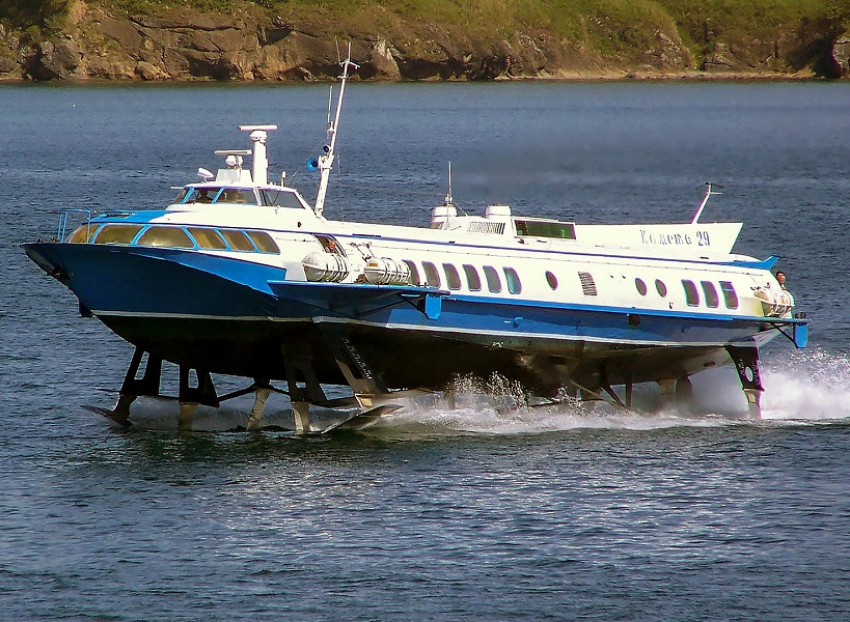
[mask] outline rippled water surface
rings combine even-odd
[[[800,352],[777,340],[764,351],[765,419],[755,423],[736,418],[746,407],[734,374],[724,369],[695,379],[700,414],[619,411],[600,405],[505,409],[497,396],[413,403],[364,433],[298,440],[284,433],[193,432],[114,429],[84,406],[110,407],[133,350],[96,321],[79,319],[74,296],[27,261],[18,244],[53,235],[64,208],[144,208],[164,205],[199,166],[215,169],[214,149],[245,147],[238,123],[278,123],[270,143],[272,166],[312,199],[316,182],[303,164],[323,143],[328,89],[307,87],[0,88],[0,179],[4,180],[0,217],[0,607],[2,620],[794,620],[846,620],[850,614],[850,378],[846,222],[850,198],[850,84],[517,84],[351,85],[340,130],[341,158],[326,210],[331,217],[426,224],[430,207],[443,201],[447,162],[453,162],[455,201],[471,211],[498,200],[520,212],[583,221],[690,220],[706,179],[725,186],[705,212],[704,220],[743,220],[739,251],[761,257],[776,253],[802,308],[812,320],[810,348]]]

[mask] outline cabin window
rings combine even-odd
[[[522,287],[520,279],[515,269],[509,267],[504,269],[508,291],[512,294],[520,294],[522,290]]]
[[[189,227],[188,231],[195,240],[199,248],[207,249],[220,250],[226,249],[226,244],[216,230],[212,229],[197,227]]]
[[[698,291],[695,284],[689,280],[683,280],[682,283],[684,290],[686,298],[687,305],[694,307],[699,306],[700,300]]]
[[[738,297],[736,292],[732,283],[727,281],[720,281],[721,290],[724,296],[725,306],[729,309],[737,309],[739,305]]]
[[[327,253],[337,254],[345,256],[346,254],[344,248],[333,236],[317,235],[316,238],[322,246],[323,250]]]
[[[447,282],[449,289],[453,290],[457,290],[461,289],[461,280],[458,272],[455,266],[444,262],[443,267],[447,278]]]
[[[638,292],[641,296],[645,296],[648,290],[646,285],[644,281],[639,278],[635,278],[635,285]]]
[[[129,245],[143,227],[145,225],[112,224],[108,224],[101,228],[94,240],[94,244],[118,244]]]
[[[480,291],[482,287],[481,281],[477,269],[473,266],[468,264],[464,264],[463,267],[467,282],[470,291]]]
[[[489,291],[493,293],[497,293],[501,292],[502,288],[498,272],[491,266],[485,266],[483,268]]]
[[[658,293],[662,298],[667,296],[667,288],[665,284],[660,280],[656,279],[655,282],[655,286]]]
[[[517,235],[522,236],[528,236],[546,238],[571,239],[575,239],[575,228],[573,223],[566,223],[554,221],[515,220]]]
[[[706,305],[710,308],[717,308],[719,305],[719,298],[715,287],[713,283],[709,281],[701,281],[701,285],[705,296]]]
[[[594,278],[591,273],[579,271],[578,274],[584,295],[589,296],[597,296],[598,294]]]
[[[421,283],[418,269],[415,262],[406,259],[402,262],[408,266],[409,271],[410,275],[410,280],[413,285],[418,285]]]
[[[246,232],[248,236],[254,243],[258,250],[263,253],[270,253],[279,254],[280,252],[278,245],[267,232],[263,231],[250,230]]]
[[[212,203],[215,198],[220,191],[220,187],[202,188],[189,187],[181,191],[175,199],[175,203]]]
[[[552,290],[556,290],[558,286],[558,282],[556,276],[552,272],[548,271],[545,273],[546,279],[548,284]]]
[[[439,288],[441,285],[441,281],[439,273],[436,267],[433,263],[429,262],[423,262],[423,270],[424,270],[427,283],[430,286]]]
[[[221,203],[255,204],[257,204],[256,196],[252,190],[243,189],[225,188],[214,202]]]
[[[253,252],[255,249],[249,238],[242,231],[229,229],[222,229],[220,232],[232,250]]]
[[[265,204],[279,207],[294,208],[301,208],[303,207],[297,196],[294,192],[287,190],[267,190],[261,190]]]
[[[83,224],[74,231],[67,239],[67,243],[78,244],[89,243],[98,229],[98,225],[94,224]]]
[[[142,246],[174,248],[194,248],[195,244],[183,229],[176,227],[152,226],[145,231],[137,241],[137,245]]]

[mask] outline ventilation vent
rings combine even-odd
[[[485,222],[475,221],[468,224],[468,231],[474,233],[503,234],[505,229],[505,223],[501,222]]]
[[[582,288],[584,295],[589,296],[597,296],[597,290],[595,282],[592,275],[587,272],[578,272],[581,283]]]

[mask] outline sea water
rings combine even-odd
[[[750,423],[737,418],[746,408],[735,373],[720,369],[694,378],[700,414],[659,410],[623,411],[600,404],[503,408],[510,391],[481,379],[461,379],[460,399],[413,402],[366,432],[297,440],[284,433],[174,432],[167,423],[147,430],[120,430],[85,407],[110,408],[133,351],[94,319],[79,318],[75,296],[28,261],[18,245],[54,235],[63,209],[156,208],[166,204],[200,167],[217,168],[214,149],[246,147],[239,123],[277,123],[270,140],[271,168],[313,200],[317,180],[304,163],[321,152],[327,115],[328,86],[0,87],[0,593],[0,619],[11,620],[843,620],[850,616],[850,363],[846,225],[850,193],[850,84],[780,83],[547,83],[351,85],[339,129],[339,155],[326,208],[330,218],[425,225],[446,192],[448,162],[452,162],[454,202],[471,213],[494,201],[511,205],[515,212],[586,222],[690,221],[707,180],[722,186],[701,219],[746,223],[736,250],[761,258],[777,253],[799,307],[811,319],[810,346],[800,352],[781,337],[764,349],[764,420]]]

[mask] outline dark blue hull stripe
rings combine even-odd
[[[751,338],[763,332],[776,333],[776,326],[794,324],[794,320],[698,313],[539,302],[516,298],[455,295],[424,288],[341,284],[287,282],[282,268],[195,252],[170,249],[57,244],[31,245],[33,250],[68,274],[66,282],[92,312],[103,317],[189,318],[257,322],[325,322],[437,334],[480,343],[497,340],[567,342],[585,341],[633,346],[715,346]],[[441,311],[438,317],[428,318],[416,302],[429,294],[441,297]]]

